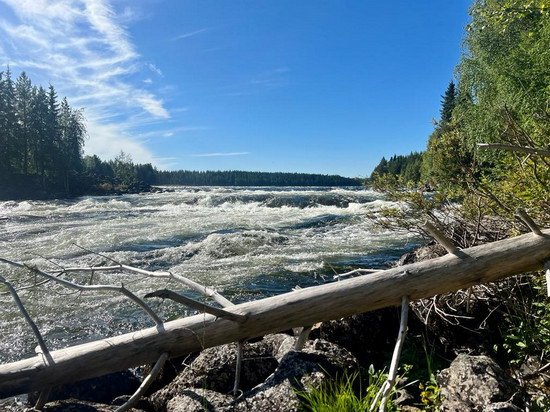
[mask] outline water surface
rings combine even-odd
[[[178,187],[174,192],[108,197],[86,197],[70,200],[0,202],[0,256],[53,270],[69,266],[86,266],[113,263],[109,259],[151,270],[170,270],[215,288],[236,302],[260,298],[289,291],[296,286],[305,287],[331,280],[334,272],[341,272],[353,267],[380,268],[399,257],[405,250],[414,246],[416,240],[405,232],[389,232],[376,227],[370,218],[388,204],[379,193],[356,188],[195,188]],[[21,292],[21,297],[52,349],[148,326],[152,323],[137,307],[121,297],[94,293],[74,293],[59,286],[48,284]],[[0,363],[31,355],[37,344],[9,296],[0,295]],[[187,293],[180,285],[168,281],[127,274],[96,273],[91,280],[94,284],[123,284],[139,295],[163,287]],[[0,264],[1,273],[18,288],[36,281],[27,273]],[[151,304],[165,320],[188,314],[186,309],[155,299]],[[70,275],[67,279],[82,283],[91,281],[89,275]]]

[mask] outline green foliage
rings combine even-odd
[[[157,184],[166,185],[212,186],[360,186],[361,182],[357,179],[347,178],[335,175],[329,175],[298,173],[287,173],[277,172],[273,173],[265,172],[227,171],[194,171],[180,170],[178,171],[161,171],[157,173]]]
[[[504,338],[503,349],[506,353],[509,362],[513,365],[518,365],[525,361],[529,355],[537,357],[543,356],[550,346],[550,302],[546,295],[546,288],[542,276],[530,279],[531,287],[525,289],[524,293],[512,297],[504,308],[505,312],[504,321],[501,328],[501,333]],[[499,352],[500,348],[494,348]]]
[[[451,122],[452,118],[452,114],[456,103],[457,96],[457,92],[455,88],[455,83],[451,80],[441,102],[442,106],[440,113],[441,117],[440,120],[440,124],[443,126]]]
[[[53,85],[47,91],[41,87],[34,86],[24,71],[13,83],[9,67],[6,72],[0,72],[0,178],[3,182],[3,191],[17,191],[22,189],[63,192],[68,195],[79,191],[78,187],[82,166],[82,148],[86,132],[82,111],[71,108],[65,98],[59,105]]]
[[[420,180],[420,170],[422,162],[422,153],[412,152],[408,155],[394,155],[387,161],[384,156],[376,167],[371,175],[371,180],[374,180],[377,176],[392,175],[400,178],[407,184],[417,184]]]
[[[369,411],[370,408],[387,377],[384,373],[375,371],[371,364],[366,377],[363,381],[358,373],[347,374],[340,378],[324,382],[320,387],[311,387],[306,390],[297,393],[302,402],[302,406],[304,410],[314,412],[344,412]],[[393,388],[386,404],[386,410],[390,412],[398,410],[392,401],[396,393]],[[379,408],[381,400],[379,398],[376,404],[376,410]],[[366,386],[362,387],[365,382]]]

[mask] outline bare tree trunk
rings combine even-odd
[[[541,269],[546,261],[550,260],[550,229],[545,229],[540,236],[532,233],[505,240],[461,250],[460,256],[449,255],[350,279],[319,286],[307,288],[260,300],[227,307],[226,311],[247,316],[245,322],[238,322],[208,314],[202,314],[169,322],[149,328],[118,336],[50,352],[53,363],[49,365],[41,355],[31,358],[0,366],[0,398],[11,396],[96,376],[131,367],[154,362],[166,351],[170,357],[177,356],[230,342],[238,341],[296,327],[386,307],[399,305],[403,296],[409,296],[411,301],[457,290],[477,284],[490,282],[521,273]]]

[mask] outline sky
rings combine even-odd
[[[24,70],[35,84],[54,85],[60,96],[66,96],[72,108],[84,108],[88,133],[84,154],[96,154],[105,160],[114,158],[122,149],[137,163],[151,163],[161,169],[278,171],[332,174],[354,177],[368,176],[382,157],[422,150],[439,114],[441,97],[454,74],[460,57],[470,1],[458,0],[388,1],[290,0],[0,0],[0,71],[9,65],[15,77]]]

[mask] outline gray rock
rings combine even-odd
[[[396,266],[401,266],[414,263],[431,259],[445,255],[447,253],[445,249],[439,244],[434,242],[424,246],[415,249],[401,256],[401,257],[396,264]]]
[[[156,410],[164,410],[169,400],[181,394],[185,390],[191,388],[199,388],[228,394],[233,388],[235,376],[237,352],[235,343],[203,350],[199,356],[168,385],[151,396],[150,401]],[[243,345],[243,359],[241,373],[240,389],[246,391],[264,381],[278,366],[278,362],[273,355],[274,351],[278,349],[280,342],[285,339],[287,335],[272,335],[257,342]]]
[[[233,400],[233,397],[216,392],[204,389],[190,389],[183,391],[177,396],[169,400],[166,407],[167,412],[190,412],[213,411],[217,411],[228,408],[228,406]]]
[[[509,376],[490,358],[486,356],[479,356],[459,355],[448,368],[442,371],[438,377],[438,382],[441,388],[441,393],[443,400],[440,411],[452,411],[456,412],[467,411],[484,411],[486,406],[502,402],[508,402],[520,391],[518,382]]]
[[[117,407],[93,402],[73,399],[66,400],[60,400],[49,403],[44,407],[43,412],[111,412],[115,411]],[[131,411],[137,412],[141,410],[137,409],[132,409]],[[28,411],[35,411],[33,408]]]
[[[310,387],[317,387],[329,377],[340,376],[343,372],[354,370],[357,366],[357,361],[348,351],[328,341],[316,340],[307,342],[303,352],[288,351],[281,357],[279,366],[271,376],[264,382],[243,395],[234,405],[234,410],[238,412],[259,410],[268,412],[283,411],[298,411],[300,407],[300,401],[297,392],[304,391]],[[284,341],[279,350],[279,354],[283,353],[288,347],[292,346],[295,339],[291,338]]]
[[[483,412],[520,412],[523,410],[518,407],[508,402],[498,402],[489,405],[483,408]]]

